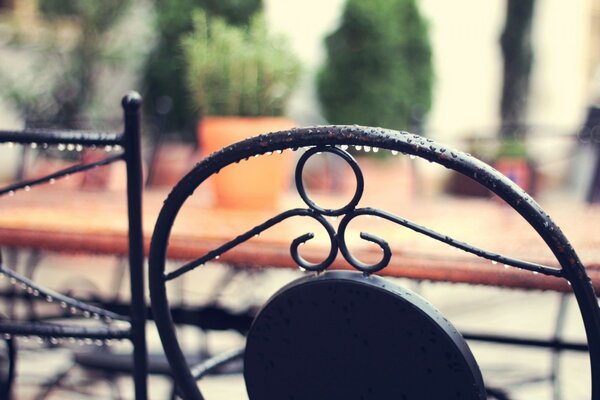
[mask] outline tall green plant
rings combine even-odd
[[[326,39],[327,61],[318,76],[318,94],[326,119],[332,123],[352,123],[393,128],[408,128],[417,113],[423,114],[429,110],[431,105],[433,73],[431,59],[431,50],[427,26],[417,7],[415,0],[347,0],[339,28]]]
[[[169,132],[190,132],[189,136],[184,135],[184,139],[195,139],[194,127],[198,118],[189,94],[183,73],[185,69],[183,53],[180,44],[183,37],[191,32],[193,28],[192,16],[196,10],[205,10],[208,16],[222,17],[229,23],[242,26],[248,25],[252,16],[262,8],[262,0],[153,0],[156,13],[154,24],[157,32],[157,43],[150,55],[144,69],[144,97],[148,115],[155,114],[160,99],[170,98],[173,106],[164,122],[164,129]]]
[[[248,27],[236,27],[219,18],[208,19],[205,12],[197,12],[194,16],[194,30],[182,42],[187,67],[186,76],[194,102],[203,115],[271,116],[283,114],[285,103],[298,79],[300,70],[299,60],[290,50],[289,42],[283,36],[269,34],[263,16],[259,14],[253,17]]]

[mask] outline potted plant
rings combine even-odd
[[[200,11],[194,14],[194,30],[182,40],[186,68],[186,78],[194,102],[202,116],[198,129],[198,140],[202,153],[206,155],[242,139],[262,133],[292,128],[295,124],[283,115],[286,102],[299,77],[300,67],[299,61],[291,51],[288,42],[281,36],[272,35],[268,32],[263,15],[257,12],[247,27],[233,26],[216,17],[208,18],[204,12]],[[215,178],[216,197],[219,205],[225,207],[271,208],[276,204],[278,193],[290,177],[283,165],[292,161],[279,157],[262,157],[237,168],[229,167],[220,172]]]

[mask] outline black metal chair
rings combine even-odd
[[[180,392],[185,399],[204,399],[196,381],[215,368],[234,359],[244,358],[244,378],[250,399],[418,399],[431,398],[482,399],[486,397],[486,390],[478,367],[463,338],[443,316],[419,296],[373,275],[387,266],[392,256],[389,244],[377,236],[361,232],[361,238],[379,246],[382,251],[381,259],[371,264],[363,263],[354,256],[348,247],[346,232],[349,223],[359,216],[375,216],[399,225],[438,241],[493,262],[568,281],[578,303],[586,331],[592,374],[592,400],[600,400],[600,311],[594,290],[583,266],[574,250],[560,230],[550,218],[523,190],[489,166],[465,153],[448,148],[423,137],[405,132],[355,126],[324,126],[278,132],[249,139],[225,148],[202,161],[176,185],[166,200],[156,223],[151,244],[149,263],[150,292],[154,319]],[[195,367],[187,366],[174,326],[168,298],[167,284],[194,269],[216,260],[223,254],[277,224],[292,217],[310,218],[322,226],[329,237],[330,249],[322,262],[308,262],[299,252],[299,246],[312,238],[311,232],[290,241],[290,256],[298,267],[314,274],[292,282],[273,296],[257,314],[248,334],[245,348],[222,354]],[[364,188],[363,174],[358,164],[346,150],[349,146],[401,153],[427,160],[458,172],[477,182],[501,198],[526,220],[552,251],[560,268],[521,260],[478,248],[403,218],[378,209],[358,207]],[[228,165],[279,152],[304,149],[296,167],[295,178],[298,192],[307,207],[290,209],[271,218],[196,259],[174,269],[166,269],[171,231],[180,211],[192,194],[200,191],[202,183]],[[303,171],[308,159],[320,153],[332,153],[346,161],[354,173],[357,182],[355,194],[348,204],[336,209],[321,207],[309,197],[303,183]],[[337,259],[338,251],[357,272],[324,271]],[[488,390],[487,396],[504,398],[503,392]],[[328,217],[338,218],[337,230]]]
[[[34,186],[53,183],[68,176],[124,160],[127,179],[128,258],[131,301],[128,313],[120,314],[79,299],[74,298],[47,288],[17,272],[6,261],[1,263],[0,272],[16,289],[17,297],[30,301],[44,301],[55,305],[60,322],[46,317],[40,320],[34,318],[20,319],[16,316],[0,320],[0,334],[9,345],[9,371],[13,371],[15,358],[12,346],[14,341],[18,342],[19,338],[38,338],[53,345],[79,342],[101,344],[114,340],[129,340],[133,345],[132,361],[135,367],[133,374],[136,399],[147,399],[147,358],[145,333],[146,311],[144,284],[144,260],[142,222],[142,166],[140,146],[140,95],[132,92],[123,98],[122,104],[124,111],[124,133],[114,133],[79,131],[41,130],[0,131],[0,142],[32,147],[43,151],[54,148],[83,150],[90,148],[122,148],[121,152],[107,155],[103,160],[88,162],[82,161],[39,178],[27,179],[0,188],[0,196],[18,196],[18,191],[33,191]],[[7,398],[11,388],[7,386]]]

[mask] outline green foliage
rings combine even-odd
[[[43,39],[36,43],[23,45],[17,41],[10,44],[12,51],[27,53],[28,58],[35,59],[31,68],[36,74],[24,69],[21,76],[12,77],[3,73],[0,77],[4,91],[3,95],[14,105],[30,125],[35,125],[41,122],[45,125],[53,125],[69,128],[78,128],[83,116],[97,96],[96,78],[101,68],[117,61],[113,54],[108,56],[107,44],[111,30],[120,20],[129,5],[129,1],[115,0],[106,0],[101,2],[93,0],[39,0],[40,15],[46,22],[47,33]],[[54,32],[67,19],[73,22],[72,43],[65,46]]]
[[[238,25],[247,25],[251,17],[262,8],[262,0],[154,0],[156,15],[155,23],[158,36],[158,42],[151,54],[145,67],[144,76],[144,96],[148,114],[153,114],[156,110],[156,102],[161,98],[167,97],[171,99],[173,106],[165,122],[167,131],[182,131],[190,133],[190,138],[195,138],[194,127],[197,121],[195,110],[192,104],[183,73],[184,69],[184,57],[180,44],[182,37],[193,30],[192,16],[195,10],[204,9],[209,16],[222,17],[230,23]]]
[[[219,18],[208,19],[204,12],[197,12],[194,16],[194,31],[184,38],[182,42],[187,67],[186,76],[194,102],[204,115],[272,116],[282,114],[286,102],[299,77],[300,64],[284,37],[269,34],[263,16],[258,14],[253,17],[248,27],[236,27]]]
[[[347,0],[339,28],[325,40],[328,58],[318,77],[318,93],[325,116],[329,122],[337,124],[358,124],[399,129],[408,128],[415,113],[426,113],[430,108],[433,76],[431,60],[431,51],[427,26],[419,12],[415,0]]]

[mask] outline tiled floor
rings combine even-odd
[[[397,280],[399,284],[419,292],[444,313],[461,330],[485,330],[489,332],[506,333],[547,338],[551,335],[559,299],[558,295],[551,293],[514,291],[464,285],[455,285],[436,283],[423,283],[419,285],[405,280]],[[548,376],[551,366],[551,356],[547,351],[479,343],[470,343],[488,384],[511,387],[513,399],[552,399],[551,385],[547,380],[518,386],[517,382],[537,376]],[[65,371],[71,367],[71,352],[63,348],[45,349],[34,340],[20,343],[21,348],[15,396],[17,400],[35,399],[40,389],[39,385],[61,371]],[[105,381],[79,368],[73,368],[61,386],[55,388],[47,398],[52,400],[91,399],[111,399],[111,391]],[[586,354],[564,353],[561,359],[560,377],[562,400],[589,399],[590,373]],[[213,400],[246,399],[242,376],[238,374],[206,378],[201,384],[207,398]],[[257,289],[249,297],[255,302],[267,297],[284,282],[291,280],[296,276],[297,272],[271,272],[260,276],[253,285]],[[113,268],[114,261],[102,259],[50,257],[45,261],[56,265],[57,270],[67,273],[76,268],[93,263],[95,271]],[[568,339],[579,340],[583,339],[583,329],[575,303],[571,298],[565,335]],[[152,400],[169,399],[170,383],[165,377],[152,376],[150,380],[150,396]],[[233,333],[209,334],[209,345],[214,351],[241,343],[243,339]],[[117,382],[124,399],[132,399],[131,381],[127,378],[120,378]],[[160,346],[154,330],[149,327],[149,340],[153,348]],[[187,295],[198,292],[198,288],[193,285],[179,289]],[[106,284],[107,277],[98,275],[94,280],[101,286]],[[236,292],[235,283],[227,295],[232,298]],[[51,279],[60,279],[60,273],[53,273]],[[215,267],[215,277],[220,271]],[[193,336],[188,330],[186,336]]]

